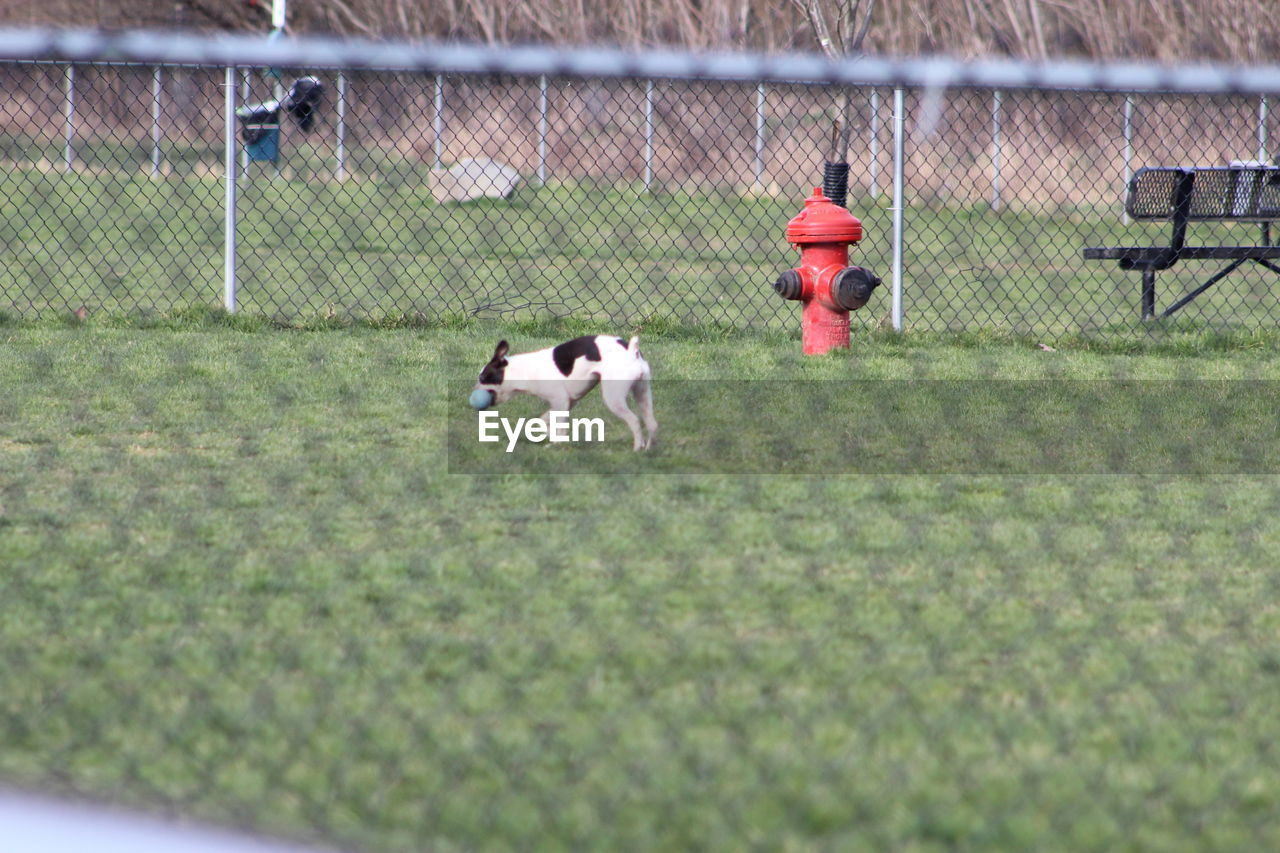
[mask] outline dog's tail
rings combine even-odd
[[[627,350],[638,356],[639,354],[638,346],[639,336],[635,334],[630,340],[627,345]]]

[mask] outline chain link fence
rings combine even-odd
[[[595,394],[575,412],[611,418],[601,447],[517,446],[512,454],[477,442],[465,394],[495,343],[486,330],[448,322],[420,333],[252,333],[193,324],[170,330],[3,323],[0,410],[0,850],[157,850],[273,850],[264,842],[189,831],[197,821],[344,850],[1270,850],[1280,848],[1280,620],[1279,357],[1267,346],[1134,347],[1136,354],[887,336],[840,358],[804,359],[793,341],[676,328],[643,332],[661,428],[655,450],[637,455]],[[849,98],[853,207],[868,234],[853,256],[887,278],[857,322],[886,324],[893,252],[895,128],[902,118],[905,328],[1127,331],[1140,321],[1137,273],[1082,259],[1083,247],[1167,240],[1167,225],[1124,221],[1125,177],[1142,165],[1267,159],[1270,116],[1261,98],[993,88],[940,89],[884,87],[678,78],[380,71],[316,62],[265,77],[259,68],[11,62],[0,69],[0,271],[5,309],[18,314],[168,312],[223,304],[227,190],[234,189],[237,310],[278,317],[580,317],[623,326],[655,318],[793,330],[799,321],[769,285],[794,259],[783,230],[822,173],[835,108]],[[1202,328],[1264,325],[1271,310],[1270,279],[1240,271],[1177,315]],[[441,171],[482,158],[511,168],[520,181],[504,198],[448,201]],[[170,817],[177,826],[136,825],[65,803],[85,799]],[[228,76],[235,109],[294,94],[294,109],[226,126]],[[1189,262],[1160,273],[1161,305],[1204,273]],[[511,324],[512,349],[558,344],[547,324]],[[314,75],[324,98],[312,103],[293,84]],[[1206,243],[1227,229],[1196,222]]]
[[[791,327],[797,309],[771,292],[771,281],[794,262],[783,229],[822,174],[838,110],[848,105],[851,207],[867,234],[853,256],[890,282],[893,251],[894,89],[703,80],[590,79],[363,71],[236,69],[236,105],[244,107],[281,98],[295,80],[314,73],[323,91],[306,130],[283,110],[277,137],[248,146],[250,120],[237,119],[236,304],[242,310],[294,320],[320,316],[574,316],[625,326],[658,316],[686,323]],[[973,88],[904,92],[902,286],[904,327],[919,330],[1003,330],[1038,333],[1132,329],[1140,315],[1140,274],[1081,257],[1086,246],[1165,244],[1168,223],[1132,222],[1124,214],[1125,181],[1143,165],[1207,166],[1268,158],[1272,123],[1264,96],[1123,94]],[[223,302],[226,133],[223,68],[9,63],[0,68],[0,146],[6,202],[0,223],[3,306],[17,313],[166,311]],[[1178,314],[1191,327],[1268,327],[1274,312],[1273,272],[1256,268],[1233,273]],[[1165,306],[1216,270],[1212,262],[1187,260],[1161,275],[1159,300]],[[500,199],[455,200],[495,169],[516,179]],[[1192,229],[1192,241],[1253,242],[1253,229],[1209,223]],[[887,286],[855,318],[867,327],[890,323]]]

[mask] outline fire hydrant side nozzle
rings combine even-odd
[[[790,300],[800,300],[803,295],[803,279],[798,271],[791,269],[783,272],[774,283],[773,288],[782,298]]]
[[[847,266],[834,276],[831,290],[834,303],[849,311],[860,309],[868,301],[873,290],[883,282],[880,278],[861,266]]]
[[[787,223],[786,238],[801,254],[799,266],[782,273],[774,283],[774,290],[785,299],[801,301],[803,350],[805,354],[818,354],[849,345],[849,311],[862,308],[881,279],[860,266],[849,266],[848,248],[863,239],[862,223],[846,209],[835,204],[816,186],[812,196],[806,199],[804,209]]]

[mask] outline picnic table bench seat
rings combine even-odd
[[[1147,320],[1155,316],[1155,273],[1169,268],[1181,260],[1225,260],[1231,263],[1166,309],[1161,316],[1171,315],[1249,260],[1280,274],[1280,267],[1271,261],[1280,259],[1280,245],[1272,244],[1270,223],[1280,219],[1280,166],[1250,164],[1219,167],[1148,167],[1137,170],[1129,182],[1125,205],[1126,214],[1137,221],[1170,221],[1172,225],[1169,244],[1150,246],[1090,247],[1083,250],[1084,260],[1116,260],[1122,269],[1142,272],[1142,317]],[[1202,221],[1249,222],[1260,226],[1260,242],[1244,245],[1187,245],[1186,236],[1189,223]]]

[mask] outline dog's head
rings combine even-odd
[[[481,370],[477,384],[472,394],[473,405],[477,402],[484,402],[483,398],[477,401],[478,392],[488,392],[488,402],[484,405],[477,405],[476,408],[487,408],[505,401],[510,397],[512,392],[503,385],[505,370],[508,364],[507,355],[509,349],[507,341],[502,340],[497,345],[491,359]]]

